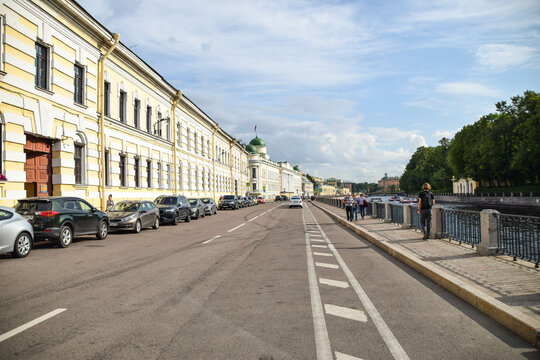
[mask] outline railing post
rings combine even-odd
[[[491,255],[495,255],[497,251],[498,247],[498,231],[497,216],[499,213],[498,211],[490,209],[480,211],[480,234],[481,238],[480,243],[476,248],[477,253],[484,256]]]
[[[384,222],[392,222],[392,219],[391,206],[390,202],[386,202],[384,203],[385,209],[385,217]]]
[[[410,210],[410,206],[406,204],[404,204],[403,206],[402,204],[403,212],[403,223],[401,227],[404,229],[406,229],[411,228],[412,224],[412,222]]]
[[[376,202],[372,202],[370,205],[372,206],[372,210],[371,208],[372,213],[371,217],[373,218],[377,218],[378,216],[378,203]]]
[[[443,231],[442,226],[442,212],[443,206],[441,205],[434,205],[432,209],[432,216],[431,233],[433,238],[442,238]]]

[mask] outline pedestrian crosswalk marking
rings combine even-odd
[[[367,317],[363,311],[355,309],[338,306],[329,304],[325,304],[324,306],[326,314],[328,314],[345,318],[362,322],[367,322]]]
[[[317,252],[313,252],[313,255],[324,256],[332,257],[333,255],[329,253],[323,253]]]
[[[321,239],[309,239],[313,242],[325,242],[325,240]]]
[[[321,248],[327,248],[327,247],[326,245],[322,245],[312,244],[312,247]]]
[[[363,359],[359,358],[335,351],[336,359],[337,360],[361,360]]]
[[[333,286],[343,288],[348,288],[349,286],[350,285],[346,282],[328,279],[323,278],[319,278],[319,281],[321,284]]]
[[[334,264],[325,263],[315,262],[315,265],[321,267],[329,268],[334,269],[339,269],[339,266]]]

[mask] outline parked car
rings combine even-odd
[[[280,195],[276,195],[275,197],[275,201],[281,201],[281,196]]]
[[[25,257],[30,253],[33,245],[33,230],[32,225],[13,208],[9,207],[0,206],[0,254],[5,253],[11,253],[15,256],[20,258]]]
[[[190,198],[189,200],[191,213],[191,218],[196,219],[200,217],[205,217],[205,206],[203,202],[199,199],[194,198]]]
[[[240,209],[241,208],[244,208],[248,205],[245,203],[245,199],[242,197],[238,197],[238,201]]]
[[[17,212],[29,221],[33,228],[35,240],[51,240],[56,242],[58,246],[64,248],[69,246],[75,237],[86,235],[96,235],[97,239],[104,239],[107,237],[109,228],[109,219],[106,213],[99,210],[84,200],[76,197],[33,197],[19,200],[15,208]]]
[[[258,203],[260,204],[264,204],[264,202],[265,202],[263,197],[262,196],[258,196]]]
[[[294,195],[290,197],[289,208],[295,207],[299,207],[302,208],[303,206],[303,201],[301,197],[297,195]]]
[[[230,208],[234,210],[239,209],[240,205],[238,198],[236,195],[224,195],[219,201],[218,208],[219,206],[219,210],[222,210],[226,208]]]
[[[245,197],[243,198],[246,205],[246,206],[250,207],[254,205],[254,204],[253,200],[249,197]]]
[[[173,195],[162,195],[157,197],[154,201],[154,203],[159,210],[160,221],[163,223],[169,223],[177,225],[180,220],[183,220],[188,223],[191,219],[190,210],[190,206],[189,202],[185,196],[179,195],[171,196]]]
[[[253,205],[257,205],[258,204],[258,200],[256,196],[250,196],[249,198]]]
[[[152,201],[129,200],[123,200],[114,205],[107,213],[110,220],[110,230],[131,230],[138,234],[144,227],[151,227],[154,229],[158,229],[160,224],[159,210]]]
[[[211,215],[213,214],[217,214],[217,206],[213,198],[203,198],[201,199],[200,199],[203,203],[205,207],[205,214]]]

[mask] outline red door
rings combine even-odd
[[[27,141],[25,145],[26,161],[24,168],[26,173],[26,180],[25,187],[28,197],[35,196],[47,196],[52,195],[52,172],[51,161],[52,157],[51,152],[52,147],[50,140],[27,135]]]

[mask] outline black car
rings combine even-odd
[[[161,195],[154,200],[155,205],[159,208],[160,221],[164,223],[171,223],[175,225],[181,220],[188,222],[191,220],[190,211],[190,206],[189,202],[185,196],[179,195]]]
[[[239,198],[235,195],[224,195],[219,201],[219,210],[222,210],[226,208],[230,208],[234,210],[238,209],[240,207],[240,203]]]
[[[99,210],[84,200],[76,197],[34,197],[19,200],[15,208],[17,212],[28,220],[33,226],[35,240],[51,240],[56,242],[58,246],[64,248],[69,246],[75,237],[86,235],[96,235],[97,239],[104,239],[107,237],[109,228],[109,219],[106,213]]]

